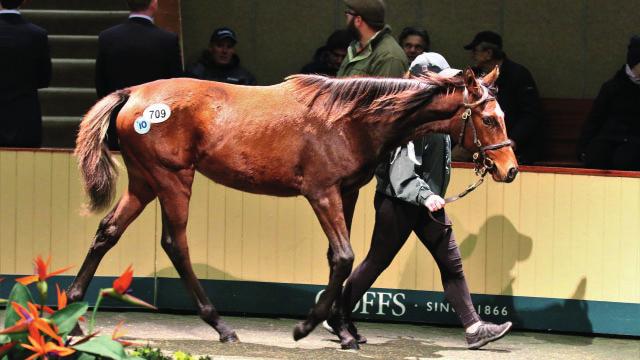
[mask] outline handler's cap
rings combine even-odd
[[[234,44],[237,43],[237,38],[235,32],[231,29],[227,27],[222,27],[214,30],[213,34],[212,34],[210,39],[210,43],[213,42],[225,39],[231,39]]]
[[[627,59],[627,63],[630,68],[632,68],[640,62],[640,36],[636,35],[631,38],[628,46]]]
[[[378,26],[380,27],[385,25],[385,17],[386,5],[384,0],[344,0],[344,2],[348,8],[354,11],[356,15],[361,16],[366,23],[372,26]]]
[[[473,50],[478,44],[483,43],[489,43],[495,45],[498,49],[502,50],[502,37],[498,34],[492,31],[483,31],[476,34],[472,42],[464,46],[464,50]]]
[[[410,68],[410,73],[415,76],[421,75],[427,71],[430,71],[439,73],[445,70],[450,68],[450,66],[446,60],[441,54],[433,52],[426,52],[417,56],[415,60],[411,63]]]

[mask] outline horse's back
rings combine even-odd
[[[194,167],[212,180],[241,190],[278,195],[297,195],[300,185],[296,174],[305,143],[301,124],[307,109],[292,98],[283,84],[261,87],[250,87],[184,78],[166,80],[161,80],[130,88],[130,99],[120,112],[117,121],[122,150],[137,158],[139,162],[149,166],[156,162],[168,167],[177,169]]]

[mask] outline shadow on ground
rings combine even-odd
[[[194,354],[203,353],[214,353],[218,356],[237,356],[261,358],[296,359],[398,359],[441,358],[446,356],[438,353],[445,351],[469,351],[464,347],[445,347],[423,340],[408,338],[400,338],[380,344],[365,344],[360,351],[350,351],[337,350],[332,347],[340,345],[329,340],[326,348],[316,349],[287,348],[259,344],[241,343],[230,346],[209,341],[195,341],[183,340],[161,341],[156,344],[164,350],[175,351],[187,348],[192,350]],[[508,353],[508,350],[483,350],[482,352]]]

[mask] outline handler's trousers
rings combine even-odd
[[[382,272],[387,268],[413,231],[433,256],[439,268],[446,298],[450,302],[465,328],[480,320],[473,306],[462,268],[462,263],[460,253],[451,229],[435,222],[430,218],[426,207],[420,207],[386,195],[376,192],[374,203],[376,211],[376,216],[370,249],[365,259],[352,273],[345,284],[342,302],[347,307],[345,313],[349,315],[358,302]],[[450,223],[444,209],[432,214],[439,222]]]

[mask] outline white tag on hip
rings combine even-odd
[[[151,123],[160,123],[166,121],[171,115],[171,110],[168,105],[162,103],[158,103],[149,106],[144,110],[143,117],[146,120]]]

